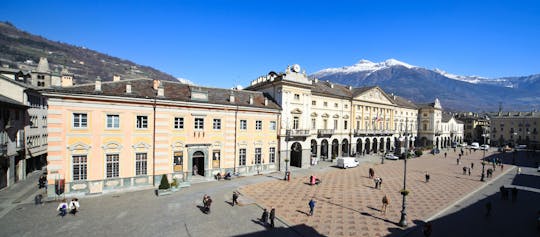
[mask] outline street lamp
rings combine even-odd
[[[290,153],[288,144],[289,144],[290,135],[291,131],[288,129],[286,131],[286,138],[285,136],[286,142],[286,155],[285,162],[286,168],[284,180],[288,180],[289,171],[288,170],[288,166]]]
[[[481,181],[484,182],[485,180],[484,181],[485,175],[484,169],[486,162],[483,160],[481,164],[482,164],[482,168]]]
[[[406,126],[404,135],[405,136],[400,138],[401,141],[405,141],[405,152],[403,156],[404,156],[404,171],[403,186],[403,190],[401,191],[402,197],[402,206],[401,215],[399,223],[399,226],[404,227],[408,226],[406,218],[407,217],[406,206],[406,197],[408,193],[406,189],[406,178],[408,151],[408,139],[405,139],[409,136],[408,131],[408,119],[406,119]]]

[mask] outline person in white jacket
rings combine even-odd
[[[79,202],[77,198],[73,198],[69,205],[70,213],[74,215],[77,213],[80,207],[80,206]]]
[[[62,199],[62,200],[59,205],[58,204],[57,211],[61,212],[58,214],[61,215],[62,219],[65,216],[67,211],[68,205],[66,201],[66,199]]]

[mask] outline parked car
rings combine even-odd
[[[479,149],[482,150],[489,150],[490,146],[486,144],[484,144],[480,146]]]
[[[386,154],[385,157],[385,159],[393,160],[397,160],[400,158],[392,154]]]
[[[340,157],[338,158],[337,159],[337,165],[338,167],[346,169],[347,168],[355,167],[359,165],[359,163],[357,159],[353,157]]]
[[[480,146],[478,142],[474,142],[468,147],[471,149],[477,150],[480,149]]]

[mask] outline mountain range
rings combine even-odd
[[[449,73],[439,69],[430,69],[419,67],[393,59],[389,59],[383,62],[375,63],[364,59],[351,66],[324,69],[313,73],[311,77],[336,83],[358,87],[377,85],[387,92],[401,96],[417,103],[431,102],[438,97],[446,111],[473,111],[478,112],[497,111],[501,104],[504,111],[528,111],[539,108],[540,98],[537,94],[540,90],[540,74],[518,77],[487,78],[475,76],[462,76]]]
[[[61,70],[61,68],[67,68],[74,76],[75,84],[81,84],[95,81],[96,77],[99,76],[105,81],[112,80],[113,75],[118,75],[122,78],[130,79],[133,78],[148,78],[173,81],[178,79],[168,74],[147,66],[140,65],[133,62],[104,54],[87,48],[49,40],[43,37],[31,34],[18,29],[9,22],[0,22],[0,65],[12,68],[25,69],[31,69],[35,67],[39,61],[40,57],[47,57],[51,70]]]

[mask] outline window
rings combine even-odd
[[[348,104],[345,104],[344,107],[346,109],[348,109]]]
[[[85,113],[73,113],[73,127],[76,128],[86,128],[87,126],[87,114]]]
[[[277,121],[270,121],[269,126],[270,130],[276,130],[277,125],[276,122]]]
[[[299,117],[295,116],[294,118],[293,116],[293,129],[299,129]]]
[[[328,102],[324,101],[323,104],[324,107],[327,107],[328,106]]]
[[[344,128],[345,130],[348,129],[348,121],[346,120],[344,120]]]
[[[315,100],[312,101],[312,106],[316,106],[316,104],[317,104]]]
[[[213,129],[216,130],[220,130],[221,128],[221,119],[213,119]]]
[[[174,129],[183,129],[184,127],[184,118],[182,117],[175,117],[174,120]]]
[[[242,130],[246,130],[247,128],[247,121],[245,120],[240,120],[240,129]]]
[[[275,163],[275,152],[276,152],[274,147],[270,147],[272,148],[269,148],[269,163]]]
[[[136,153],[136,175],[146,175],[147,173],[147,153]]]
[[[312,124],[312,129],[316,129],[316,118],[312,118],[312,122],[311,120]]]
[[[246,149],[240,149],[239,152],[239,166],[245,166],[246,164]]]
[[[294,94],[294,99],[296,100],[300,100],[300,95],[298,94]]]
[[[173,159],[174,165],[183,165],[183,152],[181,151],[177,152],[174,152]]]
[[[334,107],[337,108],[338,108],[338,103],[334,103]]]
[[[338,127],[338,121],[336,118],[334,121],[334,129],[336,129],[337,131]]]
[[[73,172],[73,181],[82,180],[86,180],[87,178],[87,156],[85,155],[77,155],[79,156],[74,156],[72,157],[73,163],[72,162]]]
[[[107,154],[106,157],[106,177],[109,178],[114,178],[119,177],[119,154]]]
[[[261,148],[255,148],[255,154],[254,158],[255,160],[255,164],[260,164],[262,163],[261,154]]]
[[[136,123],[137,128],[141,129],[148,128],[148,117],[146,116],[137,116],[136,119],[137,120]]]
[[[323,119],[323,128],[326,129],[328,128],[328,120],[327,119]]]
[[[262,130],[262,121],[258,120],[256,122],[256,130]]]
[[[194,129],[199,130],[205,129],[204,128],[204,118],[195,118],[194,123],[195,121],[194,125]]]
[[[361,123],[361,121],[357,121],[356,124],[356,129],[360,129]],[[394,125],[395,127],[397,126],[395,125]]]
[[[107,128],[119,128],[119,115],[107,115]]]

